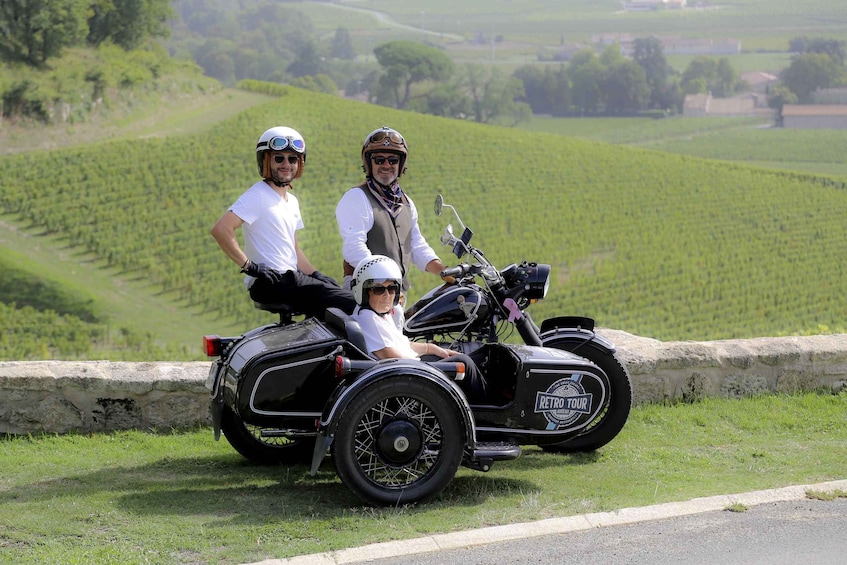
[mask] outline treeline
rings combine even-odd
[[[4,0],[0,7],[0,53],[5,61],[20,62],[36,67],[46,65],[50,59],[59,58],[65,49],[85,45],[95,47],[108,42],[127,50],[138,48],[149,38],[166,36],[169,32],[168,21],[173,15],[169,0]]]
[[[331,39],[317,39],[312,21],[293,4],[246,0],[236,4],[222,0],[178,0],[175,4],[178,17],[174,24],[178,38],[167,41],[172,54],[188,52],[207,74],[229,85],[245,79],[268,80],[332,94],[341,89],[348,96],[359,96],[377,104],[453,118],[509,125],[525,120],[532,113],[560,116],[666,114],[681,112],[685,94],[710,93],[716,97],[730,97],[746,88],[728,57],[695,57],[682,72],[673,69],[665,59],[661,40],[653,36],[636,38],[632,58],[622,55],[620,44],[610,45],[600,51],[590,48],[575,53],[567,64],[528,64],[509,75],[494,66],[474,63],[456,66],[442,48],[412,41],[389,41],[372,49],[376,62],[358,55],[349,32],[340,26]],[[843,84],[844,41],[804,37],[791,39],[787,48],[797,55],[771,98],[771,106],[780,109],[783,103],[806,102],[814,90]]]
[[[617,43],[598,51],[590,47],[574,54],[567,64],[528,64],[509,75],[497,66],[472,63],[459,66],[440,47],[400,39],[375,46],[372,57],[359,57],[349,32],[340,26],[331,38],[319,38],[310,19],[292,4],[259,0],[176,0],[172,9],[167,0],[56,0],[11,0],[0,7],[0,53],[7,65],[0,79],[4,117],[27,116],[46,122],[82,120],[116,89],[162,88],[162,75],[199,76],[190,66],[196,63],[206,75],[227,86],[247,79],[285,84],[314,91],[362,98],[377,104],[434,115],[499,125],[514,125],[534,115],[577,116],[667,115],[681,112],[685,95],[699,93],[728,98],[746,88],[729,58],[695,57],[681,73],[667,63],[660,38],[636,38],[632,57],[625,57]],[[787,103],[808,103],[815,90],[846,84],[844,41],[798,36],[788,46],[796,55],[769,96],[770,105],[779,110]],[[50,61],[69,48],[79,46],[97,48],[93,53],[62,59],[62,68],[50,69]],[[29,65],[23,72],[13,65]]]
[[[4,119],[14,120],[29,119],[45,123],[86,121],[95,109],[103,110],[115,105],[121,92],[132,91],[135,99],[144,96],[144,91],[154,91],[157,96],[188,88],[216,88],[192,61],[175,61],[156,40],[170,34],[169,20],[174,16],[169,0],[4,0],[0,5],[0,110]]]

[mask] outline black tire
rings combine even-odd
[[[292,439],[281,437],[264,437],[260,435],[263,428],[246,423],[226,405],[223,409],[221,424],[221,429],[227,440],[237,452],[253,463],[261,465],[277,465],[281,464],[290,465],[308,463],[311,458],[314,447],[315,438],[300,438]]]
[[[558,443],[541,446],[543,450],[562,453],[590,452],[598,449],[613,440],[622,429],[628,418],[632,404],[632,387],[631,380],[625,368],[613,354],[592,342],[572,337],[553,338],[544,345],[548,347],[568,351],[588,359],[597,365],[606,373],[610,382],[609,403],[587,427],[583,433],[571,439]]]
[[[399,375],[376,382],[367,387],[352,400],[341,415],[332,446],[333,460],[339,477],[363,502],[375,506],[407,504],[427,501],[438,495],[452,480],[462,460],[466,439],[463,417],[457,402],[441,386],[421,378]]]

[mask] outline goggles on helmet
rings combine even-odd
[[[396,131],[392,131],[380,130],[371,135],[368,140],[368,144],[373,143],[383,143],[385,146],[394,145],[406,147],[406,142],[402,135]]]
[[[276,151],[290,150],[301,154],[305,152],[305,144],[303,140],[298,138],[294,138],[289,136],[276,136],[278,137],[273,137],[267,142],[268,149]]]

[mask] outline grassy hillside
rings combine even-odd
[[[61,237],[68,248],[94,256],[97,266],[157,288],[200,315],[243,328],[270,320],[252,307],[236,270],[207,233],[216,219],[255,178],[252,147],[258,134],[270,125],[289,124],[304,133],[310,150],[306,172],[297,189],[306,223],[300,243],[315,264],[330,275],[340,276],[339,238],[334,223],[334,206],[345,190],[360,180],[359,148],[365,132],[387,123],[406,134],[412,152],[403,185],[418,203],[424,233],[435,245],[444,222],[431,213],[435,193],[442,192],[477,234],[475,241],[501,267],[524,258],[552,264],[554,280],[548,300],[533,307],[536,319],[556,314],[592,315],[602,325],[662,339],[712,339],[842,330],[847,301],[842,291],[847,227],[840,216],[847,203],[845,184],[830,178],[780,172],[538,133],[518,131],[405,113],[290,88],[282,98],[249,109],[212,127],[201,136],[121,141],[76,148],[20,154],[0,158],[0,205],[15,221]],[[434,279],[416,275],[412,297],[428,289]],[[196,325],[197,337],[216,328]],[[452,261],[445,248],[438,247],[443,260]],[[56,163],[61,163],[61,183],[55,177]]]

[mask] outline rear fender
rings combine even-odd
[[[604,350],[610,353],[614,353],[616,349],[613,343],[606,338],[594,332],[594,320],[586,317],[568,316],[545,319],[541,326],[541,336],[542,344],[545,346],[559,338],[575,338],[582,341],[590,342]]]
[[[473,450],[476,445],[476,427],[471,409],[466,397],[454,380],[441,371],[423,362],[406,359],[382,360],[371,368],[366,370],[346,386],[340,386],[329,399],[319,422],[319,434],[316,441],[310,474],[315,475],[319,466],[332,442],[340,419],[346,408],[358,393],[374,383],[400,375],[417,378],[428,381],[445,390],[457,404],[463,417],[462,425],[466,428],[467,448]]]

